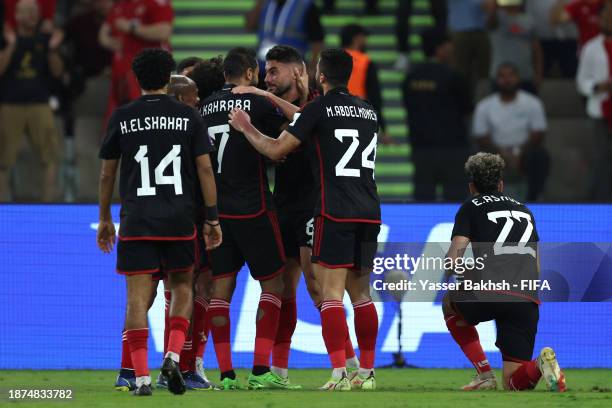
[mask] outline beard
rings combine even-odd
[[[289,91],[291,90],[291,84],[278,84],[280,85],[276,85],[273,91],[272,91],[274,95],[279,96],[279,97],[285,94]]]
[[[515,95],[519,88],[518,85],[510,85],[508,86],[502,86],[498,87],[498,89],[499,93],[505,96],[510,96]]]

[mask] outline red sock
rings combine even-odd
[[[345,344],[345,353],[346,359],[350,359],[355,357],[356,355],[351,339],[349,334],[346,339]]]
[[[169,290],[164,290],[165,306],[165,315],[164,338],[164,347],[163,354],[165,355],[167,351],[168,339],[170,330],[169,329],[170,324],[169,321],[169,313],[171,298],[171,291]]]
[[[216,299],[211,299],[209,310],[207,314],[210,330],[212,337],[219,368],[222,373],[233,370],[231,355],[230,336],[230,315],[229,317],[230,307],[229,302],[222,299]]]
[[[321,320],[323,337],[331,362],[333,368],[340,368],[346,366],[346,354],[345,347],[348,334],[348,327],[346,322],[346,318],[342,301],[338,300],[324,301],[321,307]]]
[[[378,331],[378,317],[376,309],[371,300],[364,300],[353,304],[355,330],[360,352],[360,367],[367,369],[374,369],[375,349]]]
[[[193,330],[192,334],[194,355],[196,357],[202,357],[204,353],[206,343],[208,334],[208,327],[206,314],[209,307],[207,300],[202,297],[197,296],[194,297],[193,312]]]
[[[170,319],[170,330],[168,344],[168,348],[167,352],[172,352],[180,355],[184,345],[189,327],[189,322],[186,318],[179,316],[171,316]]]
[[[182,372],[190,371],[194,371],[195,363],[195,355],[193,350],[191,336],[188,336],[185,340],[182,348],[180,354],[179,367]]]
[[[131,358],[134,368],[136,377],[148,376],[149,374],[147,355],[148,328],[138,329],[126,330],[126,335],[130,350]]]
[[[456,323],[462,319],[458,315],[453,315],[446,320],[446,324],[452,336],[467,357],[479,373],[490,371],[491,367],[484,352],[480,343],[478,333],[475,327],[463,322],[466,326],[460,326]]]
[[[536,359],[528,362],[523,363],[511,376],[509,380],[509,388],[514,391],[529,390],[534,388],[537,384],[541,377],[541,373],[538,369]]]
[[[288,368],[288,364],[290,351],[291,339],[295,330],[297,322],[296,297],[282,300],[279,319],[278,328],[273,349],[272,358],[272,365],[279,368]]]
[[[127,337],[126,330],[122,331],[122,347],[121,364],[120,369],[128,369],[133,370],[134,368],[132,362],[129,344]]]
[[[257,315],[255,345],[253,366],[262,366],[269,367],[270,363],[270,357],[276,336],[279,324],[279,318],[281,307],[281,298],[274,294],[263,292],[260,297],[259,308]]]

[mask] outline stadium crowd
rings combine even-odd
[[[423,32],[413,27],[414,1],[398,1],[396,31],[398,56],[394,68],[405,73],[402,90],[414,168],[414,195],[406,200],[430,201],[440,199],[457,201],[465,198],[466,191],[452,191],[464,160],[474,148],[500,153],[508,165],[507,182],[518,198],[532,201],[543,200],[554,162],[549,150],[557,141],[548,127],[545,102],[539,96],[550,77],[576,81],[576,92],[583,96],[591,134],[582,182],[586,192],[582,199],[601,202],[611,200],[610,127],[612,120],[612,81],[609,68],[612,51],[612,8],[607,0],[429,0],[432,27]],[[174,13],[171,0],[63,0],[3,0],[0,4],[2,27],[0,48],[0,201],[28,200],[69,201],[88,199],[79,193],[78,163],[87,163],[93,158],[80,155],[75,147],[75,122],[79,105],[100,99],[99,95],[81,98],[101,78],[110,83],[106,119],[113,108],[136,98],[141,92],[129,66],[140,49],[159,46],[169,49],[173,29]],[[294,46],[304,55],[311,78],[318,56],[325,44],[327,30],[322,21],[322,14],[338,12],[334,1],[313,1],[257,0],[252,10],[245,10],[245,30],[258,32],[258,55],[261,62],[272,45],[281,43]],[[353,23],[340,30],[341,45],[352,54],[355,64],[350,91],[371,101],[382,116],[383,104],[378,67],[368,54],[368,36],[376,31]],[[32,169],[18,166],[25,135],[36,157],[42,175],[32,175]],[[426,59],[423,63],[410,62],[408,37],[418,32]],[[377,1],[365,1],[361,13],[375,15],[381,12]],[[17,192],[24,183],[40,187],[23,197]],[[380,140],[384,143],[397,143],[387,133],[383,122]]]

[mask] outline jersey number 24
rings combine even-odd
[[[335,167],[335,176],[352,177],[361,177],[361,168],[349,168],[347,166],[349,162],[356,153],[359,146],[359,132],[355,129],[336,129],[334,133],[335,138],[343,144],[345,138],[349,138],[351,143],[348,148]],[[361,167],[370,169],[374,172],[376,153],[377,135],[376,132],[367,147],[361,152]],[[371,160],[368,158],[372,155],[373,156]]]

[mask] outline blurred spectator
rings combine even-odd
[[[606,0],[557,0],[556,5],[552,8],[550,17],[552,24],[560,24],[569,22],[573,22],[577,27],[579,35],[579,47],[584,46],[588,41],[596,36],[600,33],[600,27],[599,16]]]
[[[501,5],[492,7],[489,12],[488,25],[492,30],[491,37],[493,53],[493,59],[490,74],[493,79],[502,63],[509,62],[517,67],[522,79],[521,88],[535,94],[542,79],[542,53],[540,45],[535,35],[535,22],[531,16],[525,13],[523,0],[505,0]]]
[[[91,3],[86,11],[75,16],[67,21],[65,25],[67,42],[72,46],[72,62],[77,68],[83,78],[93,77],[102,73],[106,68],[110,66],[112,59],[112,53],[107,49],[102,46],[98,40],[98,34],[105,20],[113,5],[113,0],[98,0]]]
[[[64,35],[62,30],[54,26],[54,18],[56,11],[56,0],[36,0],[39,7],[41,19],[40,25],[40,31],[52,35],[49,39],[51,48],[57,48],[63,40]],[[5,30],[15,31],[16,21],[15,16],[16,10],[16,6],[19,0],[3,0],[5,7]]]
[[[607,5],[603,11],[601,20],[602,24],[602,34],[595,37],[585,44],[581,52],[577,77],[577,85],[580,93],[588,98],[587,107],[587,114],[591,119],[592,133],[595,139],[592,147],[591,168],[591,177],[589,181],[589,190],[592,200],[601,201],[610,201],[612,197],[612,166],[611,162],[612,154],[612,16],[612,5]]]
[[[518,68],[512,64],[506,63],[499,66],[497,72],[497,92],[478,103],[474,117],[473,134],[480,149],[498,153],[504,158],[507,166],[504,179],[505,189],[512,195],[535,202],[542,194],[549,171],[550,159],[544,147],[544,138],[547,126],[543,105],[537,97],[519,89],[520,80]]]
[[[53,21],[56,9],[56,0],[37,0],[41,20],[40,25],[41,23],[40,31],[50,34],[53,28]],[[16,7],[19,0],[3,0],[5,7],[5,12],[4,16],[6,28],[13,30],[15,30],[17,23],[15,16],[16,16]]]
[[[143,49],[153,47],[169,48],[169,41],[172,31],[172,24],[174,15],[170,0],[118,0],[114,4],[100,30],[99,35],[99,40],[102,46],[113,52],[111,87],[107,116],[118,106],[140,97],[140,87],[131,69],[132,59]]]
[[[471,111],[471,94],[466,80],[456,71],[451,66],[453,46],[449,35],[434,29],[423,32],[423,46],[427,61],[412,68],[402,85],[404,105],[407,111],[408,125],[410,132],[409,141],[412,147],[412,158],[415,168],[414,180],[415,186],[414,199],[421,201],[432,201],[436,199],[436,187],[438,183],[442,185],[444,200],[452,201],[463,200],[466,196],[464,177],[462,170],[463,164],[468,155],[469,143],[467,124],[467,117]]]
[[[382,98],[381,87],[378,76],[378,69],[376,65],[366,53],[368,32],[364,27],[356,24],[349,24],[341,29],[340,35],[341,45],[353,58],[353,70],[348,85],[349,92],[352,94],[368,100],[377,111],[382,133],[380,139],[385,142],[391,141],[386,134],[386,124],[383,115]]]
[[[470,87],[475,88],[478,80],[488,78],[491,61],[491,48],[489,36],[487,29],[487,10],[494,6],[490,0],[448,0],[448,28],[451,33],[454,47],[454,64],[456,68],[464,77],[470,81]]]
[[[410,63],[409,52],[409,37],[413,32],[410,18],[413,14],[413,1],[398,1],[398,6],[396,14],[396,23],[395,28],[397,40],[397,48],[399,53],[398,58],[393,69],[404,72],[407,71]],[[430,14],[433,18],[434,27],[440,31],[447,31],[447,11],[446,0],[429,0],[430,8]]]
[[[365,8],[365,14],[375,15],[379,13],[378,4],[378,0],[364,0]],[[331,14],[335,13],[336,9],[336,0],[323,0],[323,12],[327,14]]]
[[[574,25],[570,23],[557,24],[553,25],[550,18],[553,7],[557,4],[558,0],[527,0],[527,13],[534,18],[536,35],[540,43],[543,55],[543,76],[550,77],[555,64],[558,64],[560,75],[565,78],[574,78],[576,73],[577,65],[577,31]]]
[[[31,144],[37,154],[43,168],[44,176],[41,184],[43,201],[52,201],[55,197],[58,150],[58,136],[52,111],[49,103],[51,78],[58,78],[63,72],[63,62],[57,49],[49,48],[50,34],[41,31],[39,6],[35,0],[19,0],[15,10],[15,31],[9,30],[5,32],[5,45],[0,54],[0,124],[2,128],[0,143],[0,201],[7,200],[9,173],[16,162],[23,136],[27,132]]]
[[[188,76],[193,70],[195,66],[204,60],[200,57],[192,56],[193,57],[188,57],[182,60],[177,64],[176,71],[179,75]]]
[[[294,46],[309,63],[308,65],[310,72],[315,69],[323,44],[325,33],[321,21],[319,9],[313,0],[258,0],[255,7],[246,16],[246,26],[249,31],[258,30],[258,58],[263,67],[265,63],[265,57],[269,49],[280,44]],[[262,68],[259,73],[263,74],[266,70]],[[308,53],[310,59],[306,59]]]

